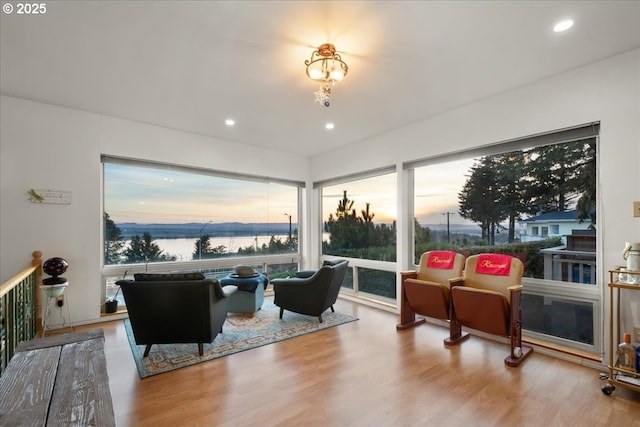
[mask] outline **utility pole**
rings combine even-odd
[[[291,244],[292,238],[292,216],[286,213],[283,215],[288,216],[289,222],[289,230],[288,239],[288,243]]]
[[[450,216],[455,214],[455,212],[451,212],[447,211],[447,212],[441,214],[447,216],[447,243],[451,243],[450,240]]]

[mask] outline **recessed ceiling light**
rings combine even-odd
[[[328,130],[334,129],[335,125],[332,123],[327,123],[325,126],[326,129],[330,129]]]
[[[566,20],[561,21],[556,24],[553,29],[554,32],[561,32],[565,31],[569,29],[573,26],[574,22],[570,19],[566,19]]]
[[[226,125],[229,126],[233,126],[235,125],[235,121],[232,119],[226,119],[225,122]]]

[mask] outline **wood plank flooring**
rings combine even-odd
[[[535,353],[518,368],[507,368],[503,362],[509,346],[473,336],[459,347],[447,348],[442,343],[448,331],[440,326],[427,324],[405,331],[396,331],[397,315],[340,299],[335,309],[359,317],[358,321],[141,380],[132,358],[122,320],[82,328],[103,327],[106,339],[105,350],[116,419],[119,426],[385,426],[640,426],[640,394],[618,387],[610,397],[602,393],[598,370]]]

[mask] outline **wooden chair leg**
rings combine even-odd
[[[510,314],[511,318],[510,333],[510,353],[504,360],[505,365],[512,367],[518,367],[533,351],[533,347],[522,345],[522,326],[520,302],[520,291],[511,291],[511,310]]]
[[[321,313],[318,317],[319,321],[319,323],[323,323],[323,320],[322,315]]]
[[[469,338],[470,334],[466,332],[462,332],[462,327],[460,323],[457,319],[450,319],[450,336],[444,339],[444,344],[447,346],[451,346],[459,344]]]
[[[410,308],[406,294],[405,289],[405,274],[403,274],[402,279],[400,301],[400,322],[396,326],[396,330],[402,330],[410,328],[417,326],[426,322],[425,318],[420,318],[416,320],[415,312]],[[415,275],[410,276],[414,277]]]
[[[199,356],[203,356],[204,352],[203,351],[203,343],[198,343],[198,346]]]
[[[152,344],[147,344],[145,348],[145,350],[143,354],[143,356],[145,359],[148,355],[150,351]]]
[[[470,334],[466,332],[462,332],[462,326],[456,315],[454,306],[453,302],[453,298],[450,298],[449,305],[450,319],[449,323],[450,329],[450,336],[443,341],[446,346],[451,346],[459,344],[469,338]]]

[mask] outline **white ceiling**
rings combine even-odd
[[[47,1],[44,16],[1,13],[0,87],[2,94],[144,122],[236,142],[311,155],[376,135],[464,105],[640,46],[640,1],[174,1]],[[349,66],[348,76],[334,87],[329,109],[313,101],[317,85],[306,77],[304,63],[314,48],[325,42],[333,43]],[[564,18],[573,18],[575,26],[563,34],[552,33],[553,24]],[[228,116],[238,123],[231,129],[223,123]],[[325,130],[324,123],[335,122],[335,130]]]

